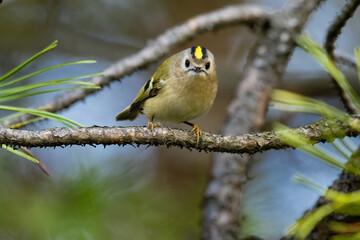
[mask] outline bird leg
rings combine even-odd
[[[197,145],[198,145],[200,137],[202,133],[202,132],[198,125],[196,124],[191,123],[186,121],[185,123],[184,121],[184,123],[193,127],[192,131],[190,132],[196,132],[197,140],[196,146]]]

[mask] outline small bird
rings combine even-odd
[[[141,89],[133,102],[119,114],[115,117],[117,121],[128,120],[135,120],[140,114],[145,114],[148,120],[148,126],[153,133],[154,127],[162,127],[161,123],[153,123],[154,119],[159,121],[179,123],[184,123],[193,127],[192,132],[195,130],[198,144],[201,135],[201,131],[198,125],[188,122],[204,114],[210,110],[216,96],[218,87],[218,82],[216,73],[214,57],[212,53],[204,47],[198,46],[194,46],[173,55],[163,62],[151,78]]]

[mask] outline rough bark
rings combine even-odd
[[[31,130],[23,130],[0,128],[0,144],[4,144],[9,146],[40,147],[51,147],[73,145],[128,145],[163,145],[207,151],[234,153],[240,154],[245,153],[252,154],[272,149],[282,149],[290,147],[287,144],[281,141],[281,133],[286,130],[241,135],[237,136],[222,136],[203,132],[199,142],[197,145],[196,136],[193,132],[177,129],[163,128],[155,128],[153,133],[146,127],[95,127],[73,128],[54,128],[37,131]],[[294,133],[311,140],[314,144],[320,142],[329,141],[346,136],[357,136],[358,132],[351,126],[356,126],[360,125],[360,117],[349,118],[347,124],[339,120],[322,120],[316,123],[298,127],[290,130]]]

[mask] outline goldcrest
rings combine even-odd
[[[133,102],[119,114],[115,117],[117,121],[126,120],[133,120],[138,117],[140,113],[145,115],[148,120],[148,127],[153,131],[154,127],[163,127],[160,123],[153,123],[154,119],[159,121],[180,123],[184,123],[193,127],[192,131],[196,132],[198,142],[201,135],[201,131],[198,125],[188,122],[204,114],[210,110],[216,96],[218,87],[218,83],[215,66],[215,62],[213,54],[204,47],[199,46],[189,48],[178,53],[170,57],[163,62],[151,78],[141,89]]]

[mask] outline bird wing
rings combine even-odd
[[[139,92],[132,104],[137,105],[141,105],[148,99],[156,96],[163,88],[166,84],[165,82],[168,77],[169,77],[167,69],[165,66],[167,64],[165,64],[170,58],[163,62],[151,78],[152,79],[148,80],[141,90]]]
[[[166,74],[167,72],[163,64],[162,64],[155,73],[150,80],[148,80],[139,92],[136,97],[132,104],[125,109],[119,114],[116,116],[116,120],[120,121],[123,120],[134,120],[142,111],[143,106],[146,100],[150,98],[154,97],[159,94],[159,92],[163,89],[166,84],[165,83],[165,79],[167,79],[168,75]]]
[[[151,79],[146,82],[146,83],[139,92],[132,104],[131,103],[130,109],[133,109],[142,108],[142,106],[147,99],[154,97],[162,90],[165,85],[165,81],[159,78],[158,78],[154,75]]]

